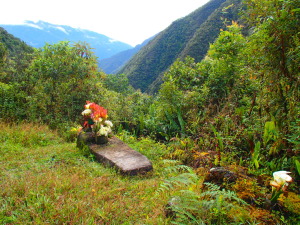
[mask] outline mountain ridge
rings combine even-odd
[[[211,0],[193,12],[186,16],[173,22],[169,27],[162,31],[136,54],[134,55],[118,73],[123,73],[127,75],[132,86],[137,89],[141,89],[142,92],[154,93],[158,90],[159,86],[162,82],[163,73],[168,69],[177,58],[183,58],[189,55],[198,55],[197,61],[200,61],[205,55],[209,46],[218,35],[221,29],[225,29],[224,21],[219,17],[222,17],[230,21],[237,18],[238,5],[240,4],[241,0]],[[228,11],[221,11],[225,8],[230,10]],[[192,45],[193,42],[197,43],[199,45]],[[192,51],[197,54],[191,54]]]
[[[64,25],[57,25],[42,21],[35,22],[26,20],[24,24],[9,25],[5,24],[0,24],[0,27],[2,27],[14,36],[19,38],[29,45],[33,47],[38,48],[43,46],[47,43],[51,44],[56,43],[60,41],[67,41],[76,42],[80,41],[89,43],[92,48],[94,48],[95,55],[100,59],[108,58],[120,52],[133,48],[131,45],[115,40],[97,32],[91,31],[84,29],[78,28],[74,28],[70,26]]]
[[[9,33],[4,28],[0,27],[0,45],[2,44],[4,48],[3,51],[5,51],[8,55],[9,58],[20,57],[20,55],[24,54],[25,53],[31,53],[35,50],[30,46],[25,43],[25,42]]]
[[[105,73],[110,74],[114,74],[118,72],[130,59],[132,57],[143,47],[151,40],[155,37],[150,37],[150,38],[144,41],[140,44],[135,46],[134,48],[123,51],[116,54],[108,58],[103,59],[99,61],[99,66]]]

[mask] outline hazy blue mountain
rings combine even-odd
[[[19,38],[29,45],[36,48],[44,46],[46,42],[50,44],[56,43],[60,41],[72,41],[76,42],[80,41],[89,43],[92,48],[94,48],[95,55],[101,59],[107,58],[125,50],[134,48],[128,44],[118,41],[112,39],[104,35],[91,31],[83,29],[73,28],[69,26],[63,25],[56,25],[41,21],[35,22],[30,21],[26,21],[23,25],[0,25],[11,34]]]
[[[114,74],[118,72],[130,59],[132,57],[144,46],[152,39],[155,37],[151,37],[143,42],[143,43],[138,45],[131,49],[123,51],[117,54],[105,59],[100,60],[99,62],[99,66],[105,73],[110,74]]]

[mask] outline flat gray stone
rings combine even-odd
[[[103,145],[99,145],[91,143],[87,143],[87,145],[92,153],[93,153],[98,161],[108,165],[116,167],[122,174],[131,175],[143,174],[149,171],[153,170],[152,164],[147,157],[131,148],[122,141],[115,137],[110,138],[108,143]]]

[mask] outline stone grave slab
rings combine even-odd
[[[132,175],[143,174],[149,171],[153,170],[152,163],[147,157],[131,148],[122,141],[116,137],[111,137],[113,138],[109,138],[109,142],[107,144],[99,145],[92,143],[92,141],[85,143],[91,151],[95,156],[98,161],[107,165],[113,166],[117,168],[122,174],[128,175]],[[81,142],[79,141],[77,143],[78,148],[83,146],[79,144]],[[79,134],[78,140],[81,138]]]

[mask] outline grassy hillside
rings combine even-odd
[[[190,56],[194,58],[196,62],[201,61],[206,54],[209,47],[209,44],[213,43],[220,33],[220,29],[225,29],[225,24],[229,24],[233,21],[239,21],[240,17],[239,13],[241,12],[242,4],[240,0],[231,0],[225,2],[216,10],[212,13],[204,23],[200,26],[186,45],[180,55],[180,58],[183,59],[187,56]]]
[[[29,79],[24,75],[25,68],[27,68],[31,61],[33,52],[34,52],[34,48],[30,47],[23,41],[9,33],[4,29],[0,26],[0,86],[1,86],[0,90],[1,96],[0,101],[1,105],[0,108],[1,108],[6,104],[12,105],[11,103],[15,97],[5,97],[8,92],[5,87],[1,83],[2,82],[7,83],[12,82],[16,82],[20,86],[26,86],[27,84],[20,81]],[[0,109],[0,118],[3,116]],[[20,115],[25,113],[23,111]],[[3,92],[7,92],[4,95]],[[20,93],[20,91],[17,92]]]
[[[11,126],[1,123],[0,148],[1,155],[0,172],[1,181],[0,186],[0,224],[122,224],[167,224],[168,219],[163,217],[163,209],[165,200],[163,196],[156,198],[155,191],[162,179],[159,174],[164,166],[160,160],[165,150],[162,146],[146,140],[140,142],[140,146],[134,146],[151,159],[154,166],[154,172],[142,177],[132,177],[120,176],[114,169],[105,167],[95,161],[91,155],[76,148],[75,143],[67,143],[61,140],[58,135],[50,131],[47,127],[30,124],[25,124],[18,126]],[[126,140],[132,143],[134,139]],[[145,148],[146,144],[152,148]]]

